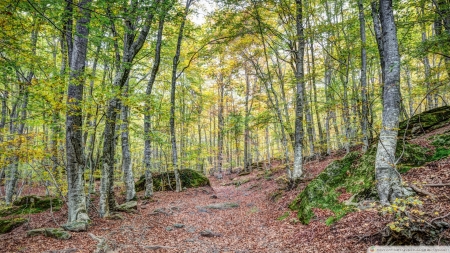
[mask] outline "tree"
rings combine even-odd
[[[113,81],[113,88],[121,91],[129,77],[134,58],[141,49],[149,33],[155,12],[155,8],[159,5],[160,0],[153,1],[151,7],[144,13],[138,16],[139,8],[139,1],[133,0],[128,8],[125,9],[125,16],[124,23],[125,33],[123,41],[123,54],[121,58],[116,47],[116,59],[121,60],[116,63],[116,72]],[[110,210],[114,210],[116,203],[113,188],[114,180],[115,140],[114,136],[115,134],[117,114],[120,107],[120,98],[116,94],[108,103],[106,111],[103,146],[101,162],[102,169],[102,173],[100,193],[100,216],[105,217],[109,216]],[[138,33],[136,22],[142,18],[141,15],[144,15],[142,27]],[[114,21],[111,21],[111,29],[113,34],[117,36]]]
[[[302,152],[303,146],[303,106],[305,102],[304,99],[304,56],[305,42],[303,30],[302,0],[296,0],[296,20],[297,42],[297,48],[295,61],[296,65],[296,70],[295,74],[296,82],[296,94],[295,99],[296,103],[295,120],[295,135],[294,158],[294,166],[293,171],[291,176],[291,180],[298,180],[303,173],[303,156]]]
[[[384,92],[383,90],[383,97],[382,128],[381,130],[377,150],[375,165],[378,195],[382,204],[386,204],[396,199],[410,194],[401,184],[401,177],[395,167],[396,162],[395,153],[397,144],[397,140],[400,112],[401,95],[400,94],[400,58],[396,30],[393,13],[392,0],[380,0],[379,5],[379,13],[382,35],[382,48],[384,64],[382,64]]]
[[[181,73],[178,73],[177,70],[179,63],[181,44],[183,37],[183,33],[186,20],[190,7],[194,0],[187,0],[182,21],[179,28],[178,37],[176,47],[176,51],[173,59],[172,68],[171,90],[170,97],[170,131],[172,151],[172,165],[174,170],[176,185],[176,191],[179,192],[182,190],[178,167],[178,161],[177,146],[175,128],[175,101],[176,83],[178,78]]]
[[[84,156],[82,138],[83,131],[82,105],[84,81],[84,76],[85,66],[88,44],[90,13],[88,7],[92,0],[82,0],[79,5],[80,16],[76,22],[76,29],[73,44],[73,48],[70,66],[70,75],[67,99],[66,128],[66,149],[67,163],[66,168],[68,188],[68,224],[79,222],[83,224],[81,229],[85,230],[89,219],[86,206],[86,201],[84,189],[84,180],[83,176],[84,170]]]

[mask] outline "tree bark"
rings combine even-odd
[[[181,180],[180,179],[178,167],[178,160],[175,127],[175,103],[176,83],[178,78],[178,74],[177,70],[179,63],[181,44],[183,37],[183,33],[186,20],[189,10],[191,4],[194,0],[187,0],[183,17],[183,19],[180,25],[175,55],[173,59],[172,70],[171,90],[170,99],[170,131],[172,151],[172,165],[174,170],[176,185],[176,191],[179,192],[182,190]]]
[[[101,217],[105,217],[109,216],[111,210],[115,209],[116,203],[113,188],[114,182],[114,178],[115,136],[117,113],[120,107],[120,99],[114,96],[108,103],[106,111],[103,146],[101,162],[102,170],[101,186],[100,189],[99,213]],[[115,87],[120,91],[123,87],[130,74],[132,63],[136,55],[142,47],[148,35],[154,16],[154,10],[159,4],[159,0],[154,2],[145,19],[144,24],[137,36],[134,20],[142,17],[136,17],[136,11],[138,8],[138,1],[133,0],[127,12],[127,16],[124,20],[125,30],[122,61],[116,65],[116,72],[113,81],[113,87]],[[112,22],[112,27],[114,31],[114,25]]]
[[[152,89],[156,79],[156,75],[159,69],[161,57],[162,38],[164,25],[165,21],[165,17],[167,13],[171,6],[166,7],[167,1],[164,1],[163,7],[158,24],[158,28],[157,37],[154,60],[146,90],[147,99],[146,100],[144,120],[144,135],[145,139],[144,144],[144,156],[145,178],[145,190],[144,197],[153,197],[153,184],[151,168],[152,168],[151,161],[152,152],[151,141],[151,120],[150,111],[151,109],[149,100],[152,92]]]
[[[401,184],[401,178],[395,167],[396,161],[395,154],[397,142],[398,129],[401,105],[400,86],[400,58],[392,5],[392,0],[380,0],[380,17],[382,33],[383,56],[385,63],[382,70],[384,73],[384,84],[382,122],[382,128],[380,134],[377,150],[375,165],[376,173],[377,188],[381,204],[387,204],[398,198],[409,194]]]
[[[129,107],[126,103],[122,101],[121,114],[121,119],[122,123],[121,128],[122,132],[121,133],[122,157],[122,170],[124,174],[124,180],[126,191],[126,201],[132,200],[136,198],[135,186],[133,173],[129,139]],[[124,91],[123,98],[127,99],[129,95],[129,82],[128,79],[124,87]]]
[[[358,0],[359,18],[360,27],[361,47],[361,68],[360,75],[361,95],[362,109],[361,126],[363,146],[361,151],[366,152],[369,146],[368,125],[368,115],[369,111],[368,107],[367,84],[367,79],[366,75],[367,69],[367,62],[366,41],[365,20],[364,11],[363,0]]]
[[[304,60],[304,52],[305,42],[303,30],[302,5],[302,0],[296,0],[296,16],[297,48],[296,56],[295,60],[296,64],[296,71],[295,75],[296,79],[296,94],[295,127],[295,134],[294,157],[294,163],[292,175],[290,180],[298,180],[302,176],[303,172],[303,156],[302,152],[303,146],[303,116],[304,94],[304,72],[303,68]]]
[[[82,15],[77,20],[70,67],[70,75],[67,99],[66,128],[66,158],[67,156],[66,170],[68,185],[68,223],[75,222],[83,222],[87,223],[89,219],[86,206],[86,201],[84,189],[84,180],[83,176],[85,165],[83,148],[82,113],[82,105],[84,81],[84,74],[88,43],[90,16],[90,12],[87,7],[92,0],[84,0],[79,3],[79,10]]]

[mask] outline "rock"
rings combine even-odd
[[[28,219],[22,218],[11,218],[13,219],[0,220],[0,234],[7,233],[20,226],[28,221]]]
[[[219,198],[215,195],[210,196],[211,199],[215,199]]]
[[[36,229],[27,231],[27,236],[30,236],[43,235],[47,237],[50,237],[62,240],[67,240],[71,238],[71,234],[64,230],[60,228],[39,228],[41,229]]]
[[[112,213],[111,215],[107,217],[107,219],[112,220],[124,220],[125,218],[119,213]]]
[[[86,221],[73,221],[75,222],[70,222],[65,224],[61,226],[64,230],[75,232],[79,232],[86,231],[88,227],[88,222]]]
[[[217,237],[221,235],[219,234],[217,234],[209,230],[204,230],[200,232],[200,235],[204,237]]]
[[[171,226],[168,226],[164,229],[167,231],[171,231],[175,229]]]
[[[192,226],[189,227],[188,226],[185,230],[187,231],[186,232],[190,233],[194,233],[196,230],[196,228]]]
[[[179,170],[180,175],[180,179],[183,187],[189,188],[193,188],[210,185],[209,179],[198,171],[190,169]],[[175,183],[175,177],[173,171],[167,171],[169,172],[157,173],[153,173],[152,177],[153,179],[153,190],[155,191],[176,190]],[[141,175],[141,178],[135,183],[136,192],[143,191],[145,188],[145,177]]]
[[[2,208],[0,210],[0,217],[4,217],[15,214],[21,214],[26,213],[26,214],[42,212],[51,208],[54,211],[60,210],[63,202],[60,199],[51,197],[41,197],[33,195],[25,196],[13,202],[13,206]]]
[[[175,223],[177,224],[173,224],[173,227],[178,228],[182,228],[186,225],[179,223]]]
[[[224,210],[234,208],[238,208],[239,206],[239,204],[238,203],[230,202],[226,202],[224,203],[220,203],[212,204],[204,207],[202,208],[211,209]]]
[[[128,201],[130,202],[126,202],[116,207],[116,210],[122,212],[135,212],[137,209],[137,201]]]
[[[239,173],[238,176],[243,176],[248,175],[251,173],[248,171],[243,171]]]

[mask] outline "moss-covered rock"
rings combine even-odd
[[[0,234],[7,233],[11,231],[15,228],[20,226],[28,221],[28,219],[22,218],[12,218],[10,219],[4,219],[0,220]]]
[[[41,197],[33,195],[29,195],[31,196],[26,196],[22,197],[15,201],[14,201],[12,206],[9,206],[0,208],[0,217],[5,217],[11,215],[18,215],[23,214],[38,213],[47,210],[51,207],[53,211],[59,211],[63,203],[60,199],[52,197]]]
[[[293,210],[298,211],[298,218],[303,224],[308,224],[314,216],[313,208],[318,208],[331,210],[334,214],[325,221],[329,224],[339,219],[349,212],[355,209],[353,206],[339,201],[339,196],[343,193],[350,193],[354,196],[352,200],[356,201],[367,198],[373,198],[377,196],[375,185],[375,171],[376,141],[365,154],[361,155],[355,152],[347,154],[343,159],[332,162],[324,171],[305,188],[289,206]],[[427,148],[401,140],[399,140],[397,145],[396,156],[398,160],[397,169],[401,172],[406,172],[411,168],[421,166],[427,162],[439,159],[450,154],[450,134],[446,134],[435,137],[432,144],[437,148],[435,152]],[[415,136],[437,129],[445,125],[450,123],[450,106],[444,106],[416,115],[409,120],[400,123],[399,138]]]
[[[350,193],[355,196],[354,200],[376,197],[375,178],[375,168],[374,168],[376,152],[376,148],[374,144],[364,155],[354,152],[348,154],[341,160],[337,160],[333,162],[316,178],[312,181],[307,186],[290,205],[291,209],[298,211],[298,218],[303,224],[308,224],[314,216],[313,208],[318,208],[331,210],[335,215],[330,217],[326,221],[327,225],[335,222],[354,209],[354,207],[345,203],[339,201],[339,197],[343,192]],[[415,144],[399,142],[397,147],[396,156],[401,158],[397,167],[402,169],[420,166],[427,162],[431,156],[427,155],[431,150]]]
[[[307,225],[314,216],[313,208],[320,208],[329,209],[334,212],[334,213],[338,219],[348,212],[350,207],[348,207],[338,201],[338,198],[340,194],[337,189],[344,185],[348,176],[352,171],[352,165],[359,157],[359,153],[353,152],[348,154],[341,160],[334,161],[315,179],[308,184],[308,185],[289,206],[292,209],[298,211],[298,217],[301,222]]]
[[[432,161],[436,161],[449,156],[450,154],[450,133],[449,132],[442,134],[433,136],[431,139],[432,139],[432,144],[436,149],[434,154],[432,158],[431,159]]]
[[[421,134],[441,127],[449,123],[450,123],[450,106],[445,106],[437,108],[422,113],[414,116],[410,119],[404,121],[399,124],[399,135],[400,137],[404,136],[406,131],[406,136],[416,136]]]
[[[47,237],[50,237],[62,240],[67,240],[71,238],[71,234],[64,230],[60,228],[38,228],[40,229],[35,229],[27,231],[27,236],[32,236],[43,235]]]
[[[117,212],[118,211],[125,212],[135,212],[137,209],[137,201],[128,201],[130,202],[126,202],[116,207]]]
[[[61,227],[65,230],[75,232],[81,232],[86,231],[89,225],[89,222],[85,221],[72,221],[74,222],[69,222],[65,224],[61,225]]]
[[[203,186],[210,185],[209,179],[198,171],[190,169],[184,169],[179,171],[180,173],[180,179],[183,187],[190,188],[194,188]],[[153,185],[154,191],[158,191],[175,190],[175,178],[173,170],[168,172],[158,173],[153,173]],[[135,186],[136,192],[143,191],[145,188],[145,177],[141,175],[141,178],[136,182]]]

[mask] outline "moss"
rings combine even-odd
[[[60,199],[51,197],[41,197],[33,195],[25,196],[13,202],[14,205],[0,209],[0,217],[5,217],[11,215],[16,215],[42,212],[49,209],[51,206],[53,211],[59,211],[63,203]]]
[[[284,220],[289,217],[290,213],[291,212],[286,211],[288,212],[283,213],[283,215],[281,215],[281,216],[276,219],[281,221]]]
[[[334,214],[326,220],[326,224],[330,225],[341,218],[348,213],[354,210],[354,207],[339,202],[338,198],[342,194],[343,190],[354,195],[356,200],[368,198],[372,198],[377,196],[375,186],[374,168],[376,153],[376,145],[373,145],[364,155],[354,152],[347,154],[343,159],[332,162],[317,178],[310,182],[303,192],[300,193],[294,201],[290,205],[290,209],[298,211],[298,218],[303,224],[308,224],[314,216],[313,208],[318,208],[331,210]],[[402,154],[398,168],[407,168],[421,166],[429,160],[429,154],[430,150],[415,144],[399,142],[396,154],[397,158]]]
[[[437,135],[432,137],[432,145],[435,146],[436,150],[432,158],[431,159],[432,161],[436,161],[449,156],[450,154],[450,133],[445,133],[443,134]]]
[[[6,219],[0,220],[0,234],[7,233],[11,231],[15,228],[27,222],[28,220],[24,218],[14,218],[10,219]]]
[[[411,119],[401,122],[399,126],[400,130],[398,135],[403,137],[406,131],[406,136],[418,135],[424,132],[430,131],[441,127],[446,124],[450,122],[450,106],[444,106],[442,107],[436,108],[422,113],[414,116]]]
[[[337,190],[343,183],[344,185],[349,174],[353,172],[352,168],[352,164],[359,158],[359,154],[356,152],[351,152],[345,156],[342,160],[333,161],[319,176],[308,184],[304,191],[302,191],[290,205],[290,208],[297,211],[299,220],[304,224],[308,224],[314,215],[313,208],[329,209],[339,218],[346,214],[350,208],[339,202],[338,198],[340,194]]]
[[[429,161],[430,161],[430,154],[431,150],[425,147],[419,146],[421,145],[412,144],[407,142],[399,141],[397,145],[396,153],[396,157],[400,157],[399,164],[402,166],[417,167],[422,165]]]
[[[36,229],[27,231],[27,236],[31,236],[30,237],[39,235],[43,235],[47,237],[50,237],[62,240],[67,240],[71,238],[71,237],[70,233],[67,232],[60,228],[39,228],[41,229]]]
[[[203,186],[210,185],[209,179],[200,173],[200,172],[190,169],[179,170],[180,174],[180,179],[182,183],[182,187],[190,188],[194,188]],[[173,170],[168,172],[158,173],[153,173],[153,190],[156,191],[175,190],[175,178]],[[145,177],[141,175],[141,178],[136,182],[135,187],[137,192],[145,190]]]

